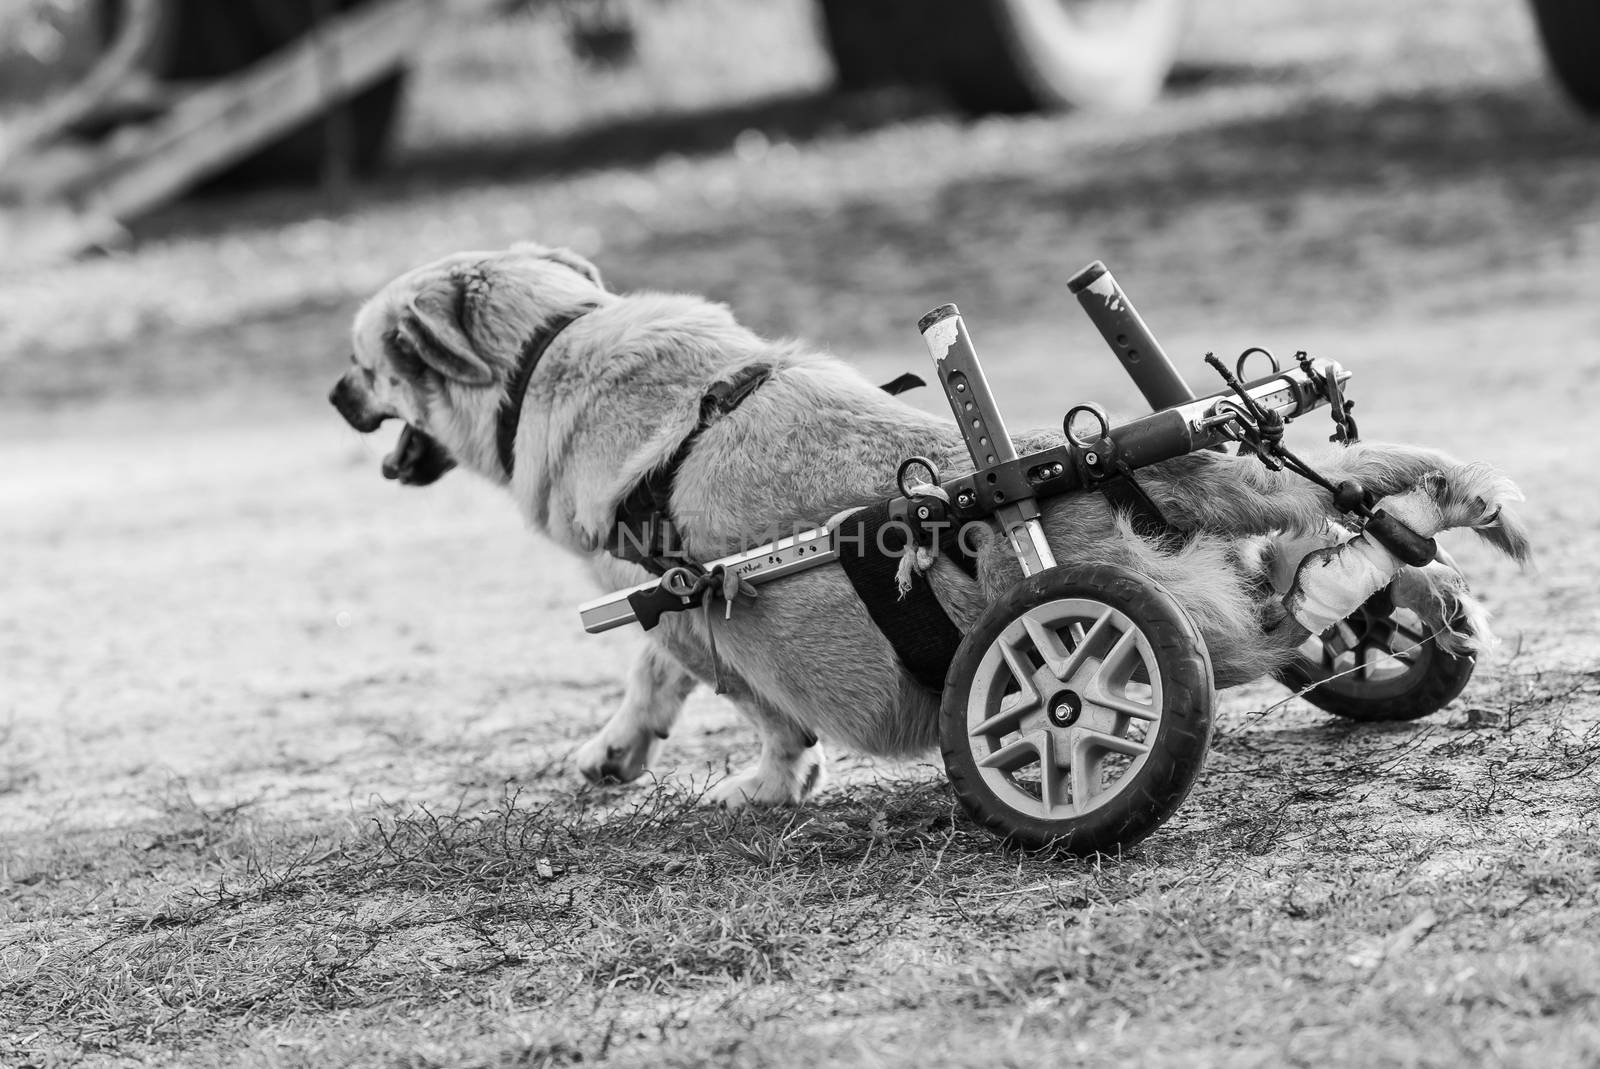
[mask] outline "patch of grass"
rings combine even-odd
[[[855,787],[806,810],[726,815],[699,807],[697,794],[664,784],[629,791],[569,790],[537,782],[441,808],[380,806],[336,843],[303,833],[293,851],[223,829],[249,809],[203,811],[175,786],[153,857],[207,856],[215,874],[118,916],[58,918],[11,930],[0,1001],[14,1050],[61,1057],[253,1050],[275,1035],[307,1066],[343,1050],[355,1064],[453,1064],[688,1064],[717,1050],[742,1058],[871,1057],[885,1064],[959,1063],[985,1050],[1026,1065],[1048,1056],[1105,1064],[1137,1055],[1159,1065],[1204,1061],[1388,1059],[1435,1066],[1489,1055],[1509,1041],[1560,1061],[1599,1049],[1600,969],[1586,933],[1600,923],[1600,841],[1587,811],[1557,803],[1592,793],[1596,738],[1589,675],[1526,670],[1476,700],[1523,712],[1494,729],[1428,724],[1388,731],[1227,715],[1210,775],[1175,821],[1127,858],[1090,860],[1009,852],[967,824],[935,771]],[[385,1022],[394,1039],[350,1047],[352,1021]]]

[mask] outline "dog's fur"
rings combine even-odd
[[[710,384],[752,362],[773,367],[772,378],[704,432],[678,473],[671,504],[689,558],[703,562],[827,520],[841,510],[889,495],[898,462],[913,454],[929,455],[946,471],[962,471],[967,457],[955,427],[886,395],[846,364],[796,344],[768,342],[737,323],[727,308],[692,296],[609,293],[592,264],[567,251],[526,244],[507,251],[458,254],[406,273],[369,300],[355,319],[353,365],[334,390],[333,401],[353,427],[369,431],[391,416],[408,424],[384,474],[407,482],[428,483],[456,463],[508,488],[530,523],[585,559],[606,590],[643,582],[647,573],[604,552],[619,499],[647,473],[663,464],[698,422],[701,397]],[[1173,521],[1200,532],[1174,553],[1140,540],[1098,494],[1069,495],[1046,502],[1043,525],[1058,561],[1130,566],[1162,584],[1194,619],[1207,644],[1219,687],[1253,680],[1279,668],[1304,638],[1271,589],[1308,552],[1337,542],[1337,519],[1324,490],[1248,459],[1201,451],[1145,469],[1141,480]],[[729,805],[793,803],[816,790],[824,775],[819,736],[876,755],[923,752],[937,742],[937,698],[910,679],[839,568],[822,567],[762,587],[755,603],[714,619],[716,655],[730,696],[758,727],[764,745],[755,766],[721,783],[709,799]],[[713,676],[703,616],[689,613],[665,616],[632,669],[621,708],[576,757],[590,779],[632,780],[646,770],[695,682]],[[1528,539],[1504,504],[1520,497],[1508,480],[1486,468],[1413,447],[1363,444],[1312,458],[1332,480],[1353,479],[1380,496],[1423,488],[1438,502],[1448,527],[1466,526],[1520,561],[1528,556]],[[1438,564],[1403,572],[1395,594],[1457,649],[1486,646],[1485,616],[1452,568]],[[928,580],[961,630],[1021,576],[1011,553],[992,531],[981,547],[976,584],[949,561],[935,560]],[[515,473],[508,480],[496,456],[497,416],[520,351],[533,333],[586,303],[597,307],[559,333],[533,375],[515,440]],[[1028,449],[1060,442],[1058,433],[1020,436]]]

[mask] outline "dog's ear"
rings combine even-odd
[[[463,322],[465,280],[453,275],[434,281],[413,296],[399,317],[397,331],[422,362],[445,378],[471,386],[488,386],[495,380],[493,371],[477,352],[466,332]]]
[[[570,268],[590,281],[604,291],[605,285],[600,272],[594,264],[582,256],[564,247],[545,248],[541,253],[544,257]]]

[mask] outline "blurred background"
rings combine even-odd
[[[1500,614],[1509,649],[1589,665],[1600,611],[1592,580],[1600,526],[1593,411],[1600,400],[1600,13],[1583,0],[1191,0],[905,0],[572,0],[568,2],[4,0],[0,15],[0,533],[10,560],[0,593],[0,724],[13,724],[0,802],[37,815],[111,805],[158,765],[287,797],[439,782],[434,761],[462,731],[494,745],[448,775],[486,778],[575,744],[614,700],[627,638],[585,638],[573,607],[595,593],[563,558],[522,531],[500,496],[460,474],[422,492],[383,483],[377,466],[387,444],[353,435],[325,404],[358,302],[399,272],[447,253],[534,239],[593,257],[616,289],[684,289],[727,302],[757,331],[805,336],[882,380],[926,364],[913,324],[927,308],[957,300],[1014,426],[1051,424],[1079,400],[1136,413],[1140,399],[1065,290],[1066,279],[1095,257],[1108,263],[1192,382],[1209,386],[1201,355],[1304,348],[1349,366],[1365,435],[1425,443],[1502,465],[1528,489],[1543,570],[1525,577],[1465,545],[1463,565]],[[279,136],[346,95],[352,102],[284,145]],[[926,389],[907,399],[938,413],[942,400]]]
[[[910,325],[926,306],[959,299],[981,333],[1033,348],[1087,340],[1063,294],[1064,278],[1096,256],[1113,266],[1158,329],[1204,332],[1204,348],[1244,344],[1255,327],[1401,314],[1414,325],[1475,309],[1576,296],[1592,276],[1597,247],[1596,130],[1582,110],[1600,108],[1600,15],[1577,0],[1451,0],[1419,11],[1376,1],[950,0],[936,21],[925,4],[879,0],[596,0],[337,4],[332,0],[6,0],[0,30],[0,178],[11,249],[0,294],[0,349],[6,398],[34,408],[141,392],[185,392],[296,385],[333,367],[353,304],[402,269],[446,252],[533,238],[591,255],[621,287],[685,288],[728,301],[758,330],[800,333],[845,352],[919,357]],[[250,85],[237,72],[299,44],[313,64],[295,81],[325,110],[339,67],[372,66],[350,106],[284,144],[264,135],[229,141],[241,118],[284,94]],[[83,77],[131,11],[145,9],[160,25],[120,85],[51,142],[29,146],[22,136]],[[335,7],[409,17],[334,42]],[[220,88],[226,96],[183,137],[184,91]],[[1063,25],[1026,25],[1028,11],[1055,11]],[[1537,10],[1565,23],[1541,40]],[[75,243],[90,255],[60,266]],[[1553,68],[1544,41],[1563,47]]]

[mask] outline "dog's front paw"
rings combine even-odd
[[[706,793],[705,803],[735,810],[747,806],[768,807],[797,804],[817,793],[826,781],[825,759],[820,745],[813,745],[788,762],[780,763],[763,760],[752,766],[723,780]]]
[[[615,732],[609,725],[579,748],[575,756],[575,762],[580,773],[591,783],[627,783],[637,779],[649,768],[660,745],[660,739],[650,731],[623,733]]]

